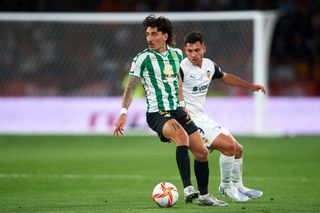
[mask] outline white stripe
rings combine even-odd
[[[38,174],[16,173],[0,173],[0,178],[18,178],[16,179],[22,178],[20,179],[26,178],[24,179],[33,178],[41,178],[64,179],[105,179],[126,180],[146,180],[159,179],[159,176],[154,176],[132,175],[114,175],[104,174],[98,175],[76,174]],[[245,177],[246,180],[249,180],[259,182],[264,182],[268,181],[269,182],[273,181],[272,182],[276,179],[282,181],[300,182],[304,182],[306,183],[315,181],[316,180],[304,177],[282,177],[276,176],[278,177]],[[165,176],[166,179],[180,180],[180,176]],[[219,180],[219,177],[210,177],[210,179],[214,179],[215,181]]]
[[[134,175],[110,175],[106,174],[98,175],[76,174],[36,174],[16,173],[0,173],[0,178],[18,178],[16,179],[22,178],[20,179],[26,178],[24,179],[33,178],[42,178],[63,179],[107,179],[128,180],[146,180],[151,179],[158,178],[158,176],[154,176],[154,177],[150,176]],[[180,177],[178,176],[166,176],[166,178],[171,179],[180,179]]]

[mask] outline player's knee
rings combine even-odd
[[[187,134],[184,129],[180,129],[176,131],[176,135],[175,136],[177,143],[177,145],[184,145],[189,146],[189,139]]]
[[[196,160],[200,162],[204,162],[208,161],[208,153],[209,155],[207,148],[203,147],[205,148],[198,151],[197,152],[194,157],[195,157]]]
[[[234,141],[230,139],[229,141],[229,139],[225,141],[225,145],[224,147],[223,154],[227,156],[234,156],[235,154],[235,145]]]
[[[243,146],[241,144],[237,143],[235,145],[235,153],[236,157],[240,158],[241,156],[242,158],[243,150]]]

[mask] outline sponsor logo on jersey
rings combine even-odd
[[[208,88],[208,84],[200,86],[197,86],[193,87],[192,92],[194,94],[201,93],[205,93],[206,92]]]
[[[178,58],[176,52],[172,51],[171,52],[174,59],[174,60],[178,60],[176,59]]]

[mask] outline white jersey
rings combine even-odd
[[[180,49],[174,48],[168,46],[167,51],[163,54],[155,52],[148,48],[138,54],[133,60],[131,68],[129,74],[133,76],[139,77],[145,90],[146,94],[147,108],[146,112],[155,112],[162,111],[175,110],[178,106],[179,102],[178,97],[178,90],[179,86],[178,82],[180,63],[182,59],[182,52]]]
[[[220,67],[216,66],[214,62],[207,58],[203,58],[202,66],[201,68],[191,63],[188,58],[184,58],[180,65],[180,70],[183,80],[183,92],[186,104],[187,109],[193,119],[196,117],[206,114],[204,107],[209,86],[213,76],[214,76],[215,72],[221,72]]]
[[[210,83],[214,77],[220,78],[224,76],[221,70],[214,62],[207,58],[203,58],[202,66],[201,68],[191,63],[188,58],[182,60],[180,67],[180,73],[183,80],[183,93],[186,104],[186,107],[192,119],[199,128],[203,136],[203,141],[209,149],[214,140],[220,133],[229,134],[229,132],[219,124],[212,119],[206,114],[204,104],[205,106],[206,97]]]

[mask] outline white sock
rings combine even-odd
[[[219,160],[220,168],[221,183],[222,187],[227,187],[231,185],[232,183],[232,174],[234,162],[234,157],[236,156],[229,156],[223,155],[221,152]]]
[[[242,178],[242,172],[243,158],[238,158],[240,159],[235,159],[234,161],[232,173],[232,179],[233,183],[238,189],[242,188],[244,189]]]

